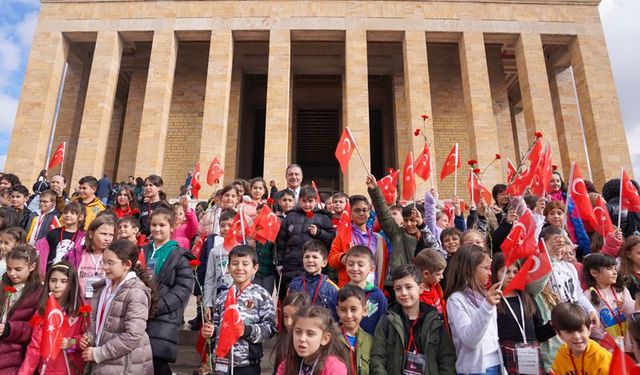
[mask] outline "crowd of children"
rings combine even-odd
[[[273,191],[262,178],[238,180],[220,189],[194,211],[184,195],[170,205],[160,176],[152,175],[136,185],[121,184],[108,207],[96,196],[99,181],[90,175],[80,179],[74,195],[67,196],[65,176],[55,175],[32,195],[15,174],[0,174],[0,374],[172,374],[170,364],[176,362],[185,308],[191,296],[196,295],[198,316],[187,323],[209,344],[196,372],[222,374],[260,374],[263,361],[270,361],[275,374],[335,375],[402,374],[608,374],[614,346],[620,345],[631,359],[640,360],[640,298],[640,214],[624,211],[621,227],[604,237],[587,231],[569,219],[566,191],[561,175],[554,171],[549,185],[553,191],[542,197],[509,197],[506,184],[492,187],[493,204],[482,199],[467,210],[457,196],[444,203],[432,189],[420,201],[389,205],[372,174],[363,183],[370,194],[321,196],[314,185]],[[522,287],[512,288],[525,260],[513,261],[500,250],[521,217],[531,214],[536,236],[550,264],[549,271]],[[266,205],[280,221],[279,232],[272,239],[249,230],[238,243],[236,227],[250,228]],[[52,356],[44,355],[49,344],[52,296],[66,324]],[[613,217],[619,212],[619,179],[605,183],[601,192]],[[263,344],[273,339],[276,345],[270,357],[263,354]],[[288,167],[292,180],[303,180],[299,166]],[[601,195],[589,183],[593,201]],[[231,351],[218,350],[230,342]]]

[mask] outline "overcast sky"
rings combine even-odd
[[[640,0],[602,0],[599,7],[624,121],[634,168],[638,177],[640,170],[640,75],[638,68],[640,64],[640,23],[638,19],[640,12]],[[0,0],[0,171],[4,166],[9,140],[19,98],[26,65],[36,23],[40,0]]]

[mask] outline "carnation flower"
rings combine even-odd
[[[92,309],[90,304],[85,304],[80,307],[79,306],[78,312],[81,314],[86,315],[90,313]]]
[[[471,166],[472,166],[478,163],[477,160],[473,159],[469,159],[471,160],[468,160],[468,165]]]
[[[421,132],[421,130],[422,129],[419,128],[415,129],[414,134],[414,136],[419,136]]]
[[[191,268],[197,268],[201,264],[200,260],[196,259],[192,259],[189,263]]]
[[[500,160],[501,158],[501,154],[497,153],[496,152],[495,158],[496,160]]]
[[[472,171],[477,175],[479,175],[481,171],[479,168],[476,168]]]
[[[314,214],[313,211],[307,211],[305,215],[306,215],[307,218],[312,218]]]
[[[543,136],[543,135],[541,131],[536,131],[535,134],[536,138],[542,138]]]
[[[430,117],[428,115],[424,114],[422,116],[421,114],[421,118],[424,120],[426,120]]]
[[[4,289],[5,293],[10,294],[15,293],[17,292],[16,288],[10,285],[8,285],[4,287]]]

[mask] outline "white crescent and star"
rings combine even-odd
[[[530,270],[529,269],[529,274],[537,272],[541,265],[541,262],[538,256],[536,255],[532,255],[531,259],[533,260],[534,264]]]
[[[343,141],[343,145],[344,143],[346,148],[341,151],[343,152],[341,153],[346,154],[351,151],[351,142],[349,138],[345,138]]]
[[[582,182],[584,185],[584,180],[581,178],[576,178],[572,183],[572,194],[577,196],[584,195],[583,193],[579,193],[576,188],[577,183]]]

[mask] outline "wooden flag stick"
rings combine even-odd
[[[455,155],[454,174],[454,196],[457,196],[457,183],[458,167],[459,149],[459,145],[457,142],[455,145]]]
[[[349,136],[353,139],[354,143],[354,146],[359,157],[362,163],[366,173],[368,175],[370,174],[369,170],[361,154],[357,143],[352,133],[348,127],[345,128],[349,134]]]

